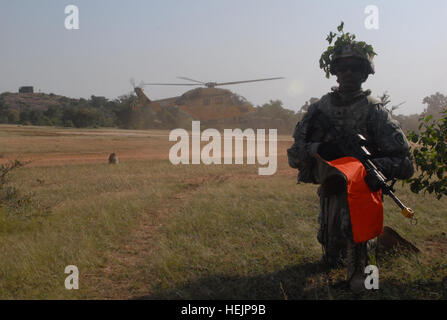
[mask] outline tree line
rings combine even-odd
[[[182,114],[170,109],[163,110],[163,114],[154,119],[154,115],[147,110],[137,110],[130,108],[136,101],[136,96],[132,93],[123,95],[114,100],[110,100],[104,97],[91,95],[90,99],[72,99],[51,94],[45,96],[54,98],[57,103],[46,108],[38,109],[31,106],[24,106],[13,108],[6,103],[6,96],[12,93],[1,93],[0,98],[0,123],[29,125],[57,126],[83,128],[90,127],[114,127],[126,129],[148,129],[152,128],[169,129],[173,126],[182,124],[186,121],[181,121]],[[243,121],[235,124],[242,128],[278,128],[280,134],[291,134],[297,122],[301,119],[312,103],[319,99],[311,97],[297,112],[284,107],[280,100],[272,100],[262,105],[255,107],[253,112],[244,117]],[[398,121],[406,133],[419,131],[420,118],[430,115],[435,119],[440,118],[443,107],[447,105],[447,96],[438,92],[424,98],[422,102],[426,106],[422,114],[404,115],[395,113],[403,103],[391,104],[390,96],[386,91],[380,97],[394,119]],[[225,123],[226,126],[232,123]]]
[[[39,109],[26,105],[21,105],[13,109],[5,100],[10,93],[2,93],[0,96],[0,123],[45,126],[57,126],[82,128],[91,127],[115,127],[126,128],[131,126],[128,122],[130,115],[130,104],[134,101],[135,97],[133,94],[129,94],[121,96],[114,100],[109,100],[104,97],[96,96],[92,95],[90,99],[72,99],[64,97],[56,98],[54,94],[47,95],[49,98],[54,97],[50,106],[45,109]]]

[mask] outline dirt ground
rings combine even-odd
[[[23,161],[31,161],[27,166],[39,166],[68,165],[107,162],[110,153],[115,152],[120,161],[133,160],[169,160],[169,149],[177,142],[169,140],[169,130],[131,130],[109,129],[80,129],[26,126],[0,125],[0,164],[16,158]],[[286,156],[286,151],[293,142],[292,136],[278,136],[277,143],[277,150],[278,158]],[[207,143],[202,142],[202,146]]]

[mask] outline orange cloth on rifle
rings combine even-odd
[[[328,162],[328,163],[343,173],[347,179],[347,189],[348,199],[352,228],[354,243],[360,243],[372,239],[380,235],[383,231],[383,214],[382,191],[372,192],[364,181],[366,174],[366,170],[360,161],[352,157],[344,157]]]

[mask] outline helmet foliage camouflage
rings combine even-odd
[[[361,59],[366,62],[368,74],[374,74],[374,69],[373,58],[376,54],[371,46],[362,41],[361,42],[355,41],[355,35],[353,34],[343,32],[343,22],[336,28],[340,33],[333,45],[331,45],[334,38],[337,34],[332,32],[331,31],[326,39],[330,45],[325,52],[324,51],[319,60],[320,68],[324,70],[328,79],[329,75],[334,73],[333,65],[338,59],[352,57]]]

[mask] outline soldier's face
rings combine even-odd
[[[351,58],[342,58],[337,61],[335,65],[335,74],[337,78],[337,81],[340,85],[340,90],[348,90],[348,91],[360,89],[361,85],[367,78],[367,67],[365,63],[361,59]]]

